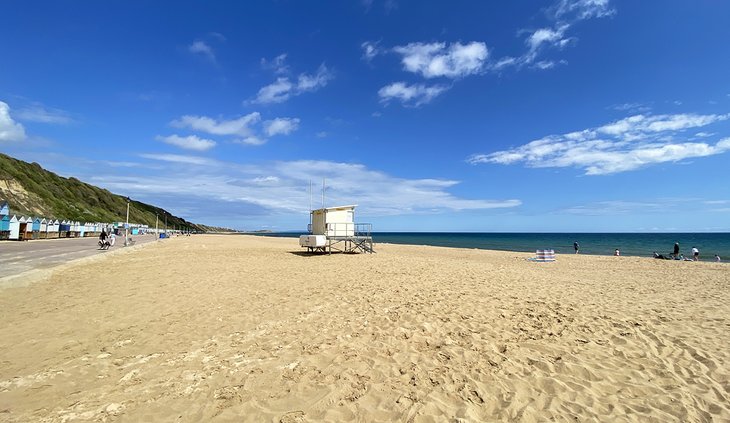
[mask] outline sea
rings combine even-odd
[[[624,256],[637,256],[652,257],[654,252],[665,255],[672,253],[675,241],[680,243],[680,254],[691,257],[691,247],[699,248],[701,261],[715,261],[716,253],[725,261],[730,262],[730,233],[494,233],[438,232],[374,232],[372,236],[377,248],[377,243],[422,245],[524,252],[533,252],[539,249],[553,249],[558,254],[574,254],[573,243],[578,242],[581,254],[600,255],[613,255],[616,248]],[[290,237],[298,237],[305,232],[275,232],[262,234],[267,236]]]

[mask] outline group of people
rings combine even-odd
[[[660,254],[655,251],[653,253],[654,258],[658,259],[694,261],[699,261],[700,254],[699,249],[693,246],[691,250],[692,254],[692,258],[685,257],[684,255],[680,254],[680,249],[679,242],[675,242],[673,249],[673,253],[666,255]],[[580,249],[579,243],[576,240],[573,244],[575,254],[578,254]],[[715,254],[714,258],[716,262],[721,262],[721,257],[717,254]],[[620,250],[616,248],[613,255],[616,256],[620,256],[621,254]]]
[[[111,231],[108,235],[103,229],[99,237],[99,249],[103,250],[107,250],[115,244],[116,239],[115,235]]]
[[[693,246],[691,250],[692,254],[692,258],[686,257],[680,253],[680,249],[679,242],[675,242],[672,253],[666,256],[662,254],[658,254],[655,250],[653,253],[654,258],[659,259],[666,259],[670,260],[672,259],[676,260],[691,261],[699,261],[700,254],[699,249]],[[714,257],[716,262],[720,262],[721,260],[720,256],[716,253]]]

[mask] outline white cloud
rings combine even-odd
[[[301,73],[294,82],[287,77],[280,77],[273,83],[263,87],[259,90],[256,97],[252,102],[259,104],[281,103],[293,96],[297,96],[306,92],[313,92],[325,86],[333,78],[332,74],[323,63],[314,74]]]
[[[393,48],[394,52],[402,55],[402,63],[406,71],[420,74],[426,78],[442,77],[453,78],[459,78],[478,73],[482,71],[488,56],[488,50],[484,42],[474,42],[463,44],[457,42],[448,46],[444,43],[413,43]]]
[[[165,143],[185,149],[200,151],[205,151],[213,148],[216,144],[216,142],[211,140],[200,138],[198,136],[192,135],[183,137],[176,135],[172,135],[168,136],[157,136],[156,139]]]
[[[259,146],[268,142],[267,137],[278,135],[287,135],[296,130],[301,122],[299,118],[277,118],[261,123],[261,115],[257,112],[253,112],[231,120],[216,119],[205,116],[186,115],[169,123],[172,127],[183,128],[215,135],[237,137],[232,142],[240,144]],[[182,137],[172,136],[177,138],[163,141],[185,148],[203,150],[213,146],[216,142],[195,137]]]
[[[535,31],[526,39],[526,43],[532,51],[536,50],[542,45],[546,43],[549,44],[554,44],[562,42],[564,31],[568,28],[564,26],[558,29],[542,28]]]
[[[319,131],[321,132],[318,132],[314,135],[318,138],[325,138],[329,135],[328,132],[324,131]]]
[[[478,154],[471,156],[468,160],[471,164],[484,163],[508,164],[523,163],[531,167],[576,167],[584,170],[587,175],[609,174],[633,170],[656,163],[675,162],[689,158],[709,156],[723,153],[730,150],[730,138],[723,139],[714,144],[682,141],[675,141],[676,137],[685,136],[681,132],[687,129],[704,126],[730,118],[730,114],[716,115],[677,114],[652,116],[640,115],[633,116],[598,127],[561,135],[550,135],[513,149],[486,154]]]
[[[264,122],[264,131],[266,135],[270,137],[281,134],[287,135],[294,131],[298,128],[300,120],[297,118],[278,118]]]
[[[10,108],[7,103],[0,101],[0,142],[5,141],[23,141],[26,137],[24,127],[19,123],[15,122],[10,115]]]
[[[288,78],[284,77],[280,77],[273,83],[261,88],[258,93],[256,99],[252,102],[261,104],[278,103],[286,101],[290,97],[293,90],[295,88]]]
[[[198,54],[203,56],[212,61],[215,62],[216,58],[213,50],[210,46],[203,41],[198,40],[193,42],[188,48],[188,51],[194,54]]]
[[[235,119],[229,120],[218,120],[204,116],[185,115],[179,119],[169,122],[171,126],[179,128],[186,128],[215,135],[235,135],[244,137],[249,136],[254,132],[250,127],[260,121],[260,115],[257,111]]]
[[[720,115],[675,114],[673,115],[635,115],[603,126],[596,129],[599,132],[611,135],[616,135],[627,136],[630,138],[643,136],[642,134],[684,130],[685,129],[704,126],[730,118],[730,114]]]
[[[388,102],[394,99],[401,101],[405,105],[418,107],[419,106],[428,103],[436,97],[448,89],[446,86],[439,85],[429,86],[422,84],[409,85],[403,82],[396,82],[381,88],[378,93],[382,102]]]
[[[296,161],[268,163],[264,165],[242,167],[232,164],[194,156],[143,154],[144,158],[171,163],[172,168],[163,170],[159,176],[152,175],[136,176],[97,175],[91,178],[93,182],[112,190],[127,192],[136,196],[191,196],[204,201],[207,207],[215,207],[215,203],[224,203],[226,208],[231,208],[231,203],[252,204],[274,213],[294,213],[306,215],[309,205],[309,196],[307,192],[309,181],[327,180],[327,205],[348,204],[359,204],[358,212],[370,215],[389,215],[438,212],[438,211],[499,209],[519,206],[521,202],[515,199],[497,200],[461,198],[448,192],[458,181],[438,179],[408,179],[396,177],[359,164],[324,161]],[[188,165],[201,165],[194,178],[185,177]]]

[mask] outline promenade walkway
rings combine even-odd
[[[69,239],[56,239],[25,241],[0,241],[0,278],[16,275],[30,270],[50,268],[72,260],[95,255],[108,253],[107,251],[98,249],[98,238],[73,238]],[[150,242],[156,239],[153,234],[132,236],[136,244],[140,244]],[[115,245],[109,251],[123,248],[124,237],[117,237]]]

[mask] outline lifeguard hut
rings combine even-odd
[[[300,235],[300,246],[305,247],[310,251],[330,252],[335,251],[352,253],[357,252],[373,252],[372,225],[368,223],[355,223],[354,214],[356,205],[341,206],[317,209],[310,212],[310,223],[307,228],[310,235]]]

